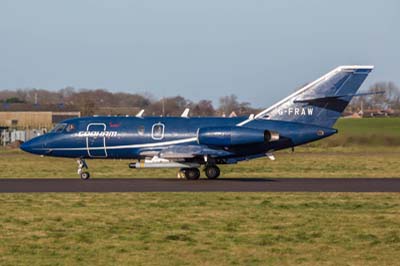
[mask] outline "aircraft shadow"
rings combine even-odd
[[[208,180],[206,181],[219,182],[229,181],[242,182],[276,182],[279,180],[268,178],[217,178],[219,179],[212,180]]]

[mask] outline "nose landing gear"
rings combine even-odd
[[[88,169],[88,167],[84,159],[79,159],[77,160],[78,166],[77,174],[81,176],[79,177],[83,180],[86,180],[90,178],[90,173],[82,170],[84,169]]]

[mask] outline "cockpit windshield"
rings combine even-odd
[[[71,133],[76,131],[76,125],[72,123],[66,124],[68,123],[59,123],[50,131],[53,133],[60,133],[64,132]]]
[[[64,130],[67,126],[67,124],[65,123],[60,123],[56,125],[51,131],[51,133],[60,133],[64,131]]]

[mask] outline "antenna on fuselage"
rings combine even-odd
[[[143,109],[139,111],[136,115],[136,117],[141,118],[143,117],[143,114],[145,110]]]
[[[181,115],[181,117],[188,118],[189,118],[189,113],[190,109],[188,108],[186,108]]]

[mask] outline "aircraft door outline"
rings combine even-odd
[[[94,158],[104,158],[108,157],[107,153],[106,144],[106,138],[104,133],[106,130],[106,124],[104,123],[89,123],[87,126],[88,137],[87,135],[86,140],[86,145],[88,156]],[[101,148],[99,149],[90,149],[92,148]],[[103,134],[100,133],[103,132]]]

